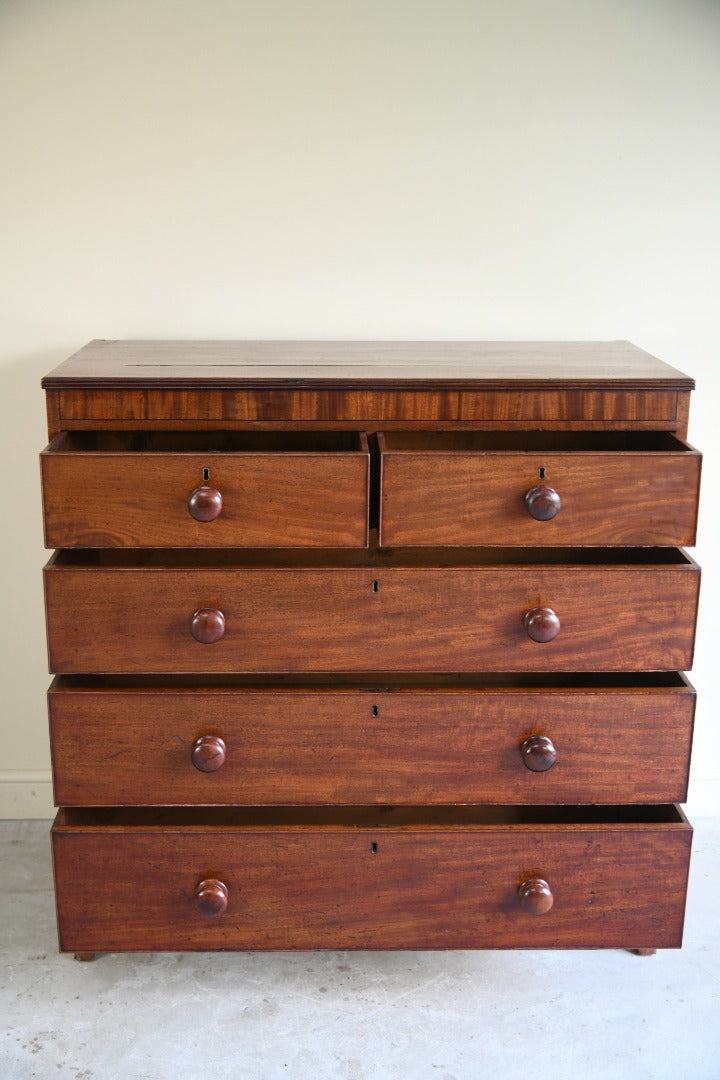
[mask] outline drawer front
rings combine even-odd
[[[691,668],[699,574],[694,564],[626,566],[499,566],[427,568],[199,568],[194,570],[74,565],[60,558],[51,561],[45,572],[50,669],[58,673],[374,671],[571,671],[685,670]],[[560,626],[553,640],[533,641],[528,633],[552,634]],[[202,644],[193,633],[214,641]]]
[[[369,451],[363,433],[296,433],[294,438],[241,432],[225,439],[231,444],[275,442],[278,449],[225,452],[84,450],[83,435],[61,436],[41,456],[46,547],[134,547],[153,548],[194,547],[364,547],[368,538]],[[307,443],[307,451],[281,448]],[[188,435],[179,438],[179,446],[191,441]],[[121,446],[128,444],[128,437],[117,436]],[[211,436],[204,436],[208,446],[215,445]],[[110,436],[98,436],[103,446]]]
[[[665,689],[632,688],[586,690],[501,688],[469,691],[385,690],[163,688],[50,691],[49,700],[56,803],[69,806],[231,804],[246,805],[293,804],[591,803],[684,801],[696,694],[688,685]]]
[[[451,825],[280,824],[266,827],[141,824],[92,827],[65,824],[74,811],[63,811],[52,831],[60,945],[67,951],[356,948],[607,947],[655,948],[680,946],[691,836],[688,824],[647,823]],[[551,895],[552,907],[539,915],[527,910],[546,907]]]
[[[701,455],[671,435],[637,436],[634,441],[640,446],[655,443],[673,448],[664,450],[569,450],[565,452],[539,449],[497,451],[464,449],[493,440],[487,433],[388,433],[378,436],[381,448],[381,498],[380,543],[385,546],[563,545],[656,546],[693,545],[695,540]],[[589,441],[614,443],[611,437],[599,435]],[[584,445],[580,434],[573,440],[580,446]]]

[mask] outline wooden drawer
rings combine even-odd
[[[367,545],[369,455],[366,437],[362,432],[131,432],[61,433],[41,455],[46,547],[113,547],[361,547]]]
[[[383,546],[545,545],[585,545],[656,546],[693,545],[695,538],[701,455],[686,443],[666,432],[567,432],[395,431],[377,434],[381,455],[381,498],[380,541]]]
[[[452,564],[442,565],[448,555],[427,551],[401,558],[390,553],[340,553],[299,557],[285,552],[280,566],[264,553],[163,552],[55,553],[45,570],[50,669],[56,673],[375,671],[572,671],[684,670],[691,667],[699,577],[698,567],[682,550],[506,550],[500,562],[494,549],[452,553]]]
[[[349,686],[343,679],[319,685],[239,685],[231,678],[198,685],[194,679],[146,680],[57,679],[48,693],[56,804],[83,806],[231,804],[245,805],[294,804],[591,803],[680,801],[685,799],[695,699],[694,690],[679,674],[597,676],[555,678],[499,676],[425,679],[406,677],[396,689],[367,678]]]
[[[655,948],[680,946],[692,830],[676,806],[643,808],[506,808],[238,810],[210,811],[60,810],[52,831],[60,946],[67,951],[366,948],[591,947]]]

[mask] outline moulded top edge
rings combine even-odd
[[[602,390],[693,389],[695,380],[628,342],[535,342],[241,341],[122,341],[94,340],[58,366],[42,380],[43,389],[82,388],[164,388],[331,389],[335,388],[423,390],[435,388],[487,390],[558,389]]]

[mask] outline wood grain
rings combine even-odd
[[[691,391],[689,390],[678,390],[677,399],[677,417],[676,430],[677,436],[681,439],[687,439],[688,435],[688,430],[690,406]]]
[[[42,381],[47,390],[72,384],[86,388],[105,384],[220,387],[237,385],[238,379],[255,386],[296,386],[299,382],[335,386],[340,380],[348,387],[399,384],[405,389],[431,381],[438,384],[475,385],[482,382],[487,388],[505,388],[509,382],[524,391],[550,385],[561,388],[610,388],[610,383],[629,388],[693,388],[694,380],[626,341],[602,342],[525,342],[235,341],[122,341],[94,340],[59,366]]]
[[[66,951],[119,950],[437,948],[675,947],[680,945],[692,830],[682,818],[617,823],[598,810],[592,822],[519,821],[514,813],[505,824],[393,824],[380,818],[377,824],[297,824],[288,810],[285,824],[264,826],[211,824],[155,825],[146,814],[143,825],[123,825],[121,817],[93,826],[90,811],[75,818],[62,811],[52,831],[61,948]],[[555,897],[552,909],[539,919],[522,911],[517,887],[531,876],[546,879]],[[219,879],[228,889],[226,913],[207,919],[194,910],[195,889],[204,879]]]
[[[482,433],[428,433],[419,435],[400,433],[378,434],[381,457],[380,543],[388,546],[501,544],[534,545],[691,545],[695,542],[701,455],[687,444],[668,435],[624,437],[578,435],[564,441],[568,449],[559,452],[552,436],[517,435],[516,443],[525,442],[524,449],[493,448],[493,437]],[[558,492],[563,507],[551,520],[536,520],[525,507],[525,494],[539,483],[539,478]],[[494,438],[502,447],[503,435]]]
[[[233,427],[237,425],[285,423],[361,424],[373,431],[376,424],[430,423],[479,424],[601,425],[686,427],[686,415],[678,419],[678,399],[693,387],[693,380],[627,342],[586,343],[378,342],[128,342],[94,341],[42,380],[46,390],[56,392],[59,423],[66,429],[105,425],[145,427],[173,424]]]
[[[58,673],[223,671],[227,672],[298,671],[686,670],[691,668],[699,574],[692,565],[600,566],[478,566],[306,569],[301,567],[165,569],[136,567],[85,568],[58,560],[46,567],[45,578],[50,668]],[[535,606],[552,606],[563,627],[555,640],[539,644],[529,639],[522,621],[526,612]],[[196,643],[190,632],[192,614],[203,606],[224,612],[226,625],[222,640],[210,646]]]
[[[46,391],[46,408],[48,435],[50,440],[54,439],[61,431],[60,403],[60,396],[58,392],[50,391]]]
[[[52,448],[43,456],[47,543],[64,547],[44,571],[51,669],[69,673],[52,683],[49,705],[56,799],[65,803],[52,830],[60,947],[86,959],[98,951],[140,949],[624,947],[645,952],[680,945],[692,829],[671,801],[685,798],[695,693],[676,669],[691,666],[700,571],[675,545],[693,541],[700,456],[660,432],[686,437],[691,379],[626,342],[585,343],[359,342],[93,342],[43,380]],[[533,521],[522,500],[530,487],[542,483],[557,489],[562,509],[552,520]],[[560,629],[553,641],[531,642],[523,621],[537,607],[556,611]],[[378,547],[380,445],[385,446],[383,535]],[[223,634],[204,632],[202,610],[222,619]],[[372,482],[368,485],[368,446],[361,431],[372,435]]]
[[[48,694],[56,803],[67,805],[275,804],[614,803],[621,799],[636,803],[684,801],[696,695],[686,683],[661,689],[639,686],[572,689],[557,685],[534,688],[498,684],[472,689],[374,689],[206,687],[202,684],[137,688],[56,687]],[[523,764],[523,742],[534,735],[551,736],[559,759],[548,772],[532,772]],[[211,765],[217,765],[216,744],[222,743],[222,766],[208,776],[193,765],[194,748],[201,737],[210,745]]]
[[[254,449],[253,433],[235,437],[239,449],[227,452],[219,449],[229,437],[208,439],[206,450],[161,449],[165,444],[158,435],[146,450],[131,450],[133,436],[116,436],[108,447],[94,448],[94,441],[63,435],[41,454],[46,547],[246,547],[366,546],[368,537],[369,451],[364,433],[315,434],[301,441],[306,449],[291,449],[300,436],[276,436],[276,448]],[[197,521],[187,505],[193,492],[209,478],[222,495],[222,510],[213,521]],[[184,439],[175,437],[173,444],[182,448]]]
[[[674,390],[586,390],[534,389],[531,393],[515,390],[449,389],[435,386],[418,389],[349,388],[343,385],[313,390],[258,387],[250,390],[240,383],[235,389],[110,388],[64,389],[57,391],[62,428],[147,428],[196,426],[203,429],[283,423],[360,426],[367,430],[390,425],[447,423],[525,426],[532,425],[631,428],[635,426],[676,427],[678,393]]]

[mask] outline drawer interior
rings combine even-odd
[[[201,686],[196,675],[64,675],[55,677],[48,692],[52,694],[113,691],[124,693],[140,693],[153,690],[174,693],[253,691],[334,693],[341,692],[375,693],[380,692],[414,693],[486,691],[550,692],[585,691],[602,693],[625,692],[629,690],[695,693],[694,689],[682,672],[670,672],[566,673],[406,673],[389,675],[385,673],[308,673],[300,673],[244,676],[231,674],[203,673]]]
[[[376,829],[380,828],[425,829],[505,828],[542,826],[574,828],[578,826],[605,829],[609,826],[635,826],[688,829],[689,825],[681,809],[675,804],[650,805],[560,806],[460,806],[344,807],[340,806],[278,807],[236,807],[60,808],[53,827],[57,830],[161,829],[186,831],[225,828],[264,829],[320,828],[325,829]]]
[[[446,549],[442,548],[378,548],[373,543],[369,549],[276,550],[272,549],[118,549],[114,550],[90,549],[57,551],[48,562],[48,568],[155,568],[159,569],[236,568],[256,567],[271,568],[376,568],[504,566],[663,566],[696,567],[694,561],[684,550],[677,548],[513,548],[488,547]]]
[[[424,430],[412,431],[393,430],[384,432],[380,437],[387,452],[449,453],[500,452],[606,452],[611,453],[626,452],[643,453],[694,452],[691,446],[667,431],[536,431]]]
[[[203,453],[317,453],[368,452],[366,437],[363,432],[349,430],[327,431],[280,431],[241,430],[237,431],[111,431],[63,432],[51,442],[48,451],[62,453],[176,453],[180,452]]]

